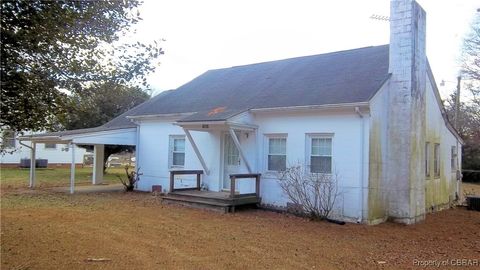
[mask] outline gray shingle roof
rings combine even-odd
[[[206,120],[223,120],[247,109],[350,103],[368,101],[379,88],[388,76],[388,45],[383,45],[317,55],[308,56],[207,71],[203,74],[159,99],[139,107],[136,111],[131,112],[130,116],[195,112],[199,112],[183,120],[195,121]],[[205,113],[219,107],[225,109],[220,115]]]
[[[95,128],[44,134],[64,135],[136,127],[126,116],[156,115],[180,113],[195,113],[182,119],[181,121],[212,121],[225,120],[237,114],[250,109],[316,105],[351,103],[368,101],[379,89],[388,76],[388,60],[389,49],[388,45],[382,45],[316,55],[253,64],[213,70],[208,71],[177,89],[164,92],[117,117],[104,125]]]

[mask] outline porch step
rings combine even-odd
[[[247,195],[239,197],[232,199],[229,197],[229,193],[223,192],[201,191],[174,191],[163,197],[163,201],[167,203],[177,204],[194,207],[195,208],[207,209],[217,211],[223,213],[234,212],[236,206],[249,205],[255,205],[260,203],[261,199],[254,195]]]
[[[199,209],[203,209],[210,210],[222,213],[227,213],[231,211],[231,205],[227,203],[220,202],[209,199],[194,197],[179,196],[170,194],[163,197],[163,202],[170,204],[174,204],[186,206],[195,208]]]

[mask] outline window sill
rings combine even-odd
[[[266,170],[268,171],[264,171],[263,175],[273,177],[278,177],[280,173],[281,175],[282,171],[270,171]]]
[[[169,170],[178,170],[181,169],[179,170],[186,168],[183,166],[171,166],[170,165]]]

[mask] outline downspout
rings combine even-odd
[[[462,170],[460,161],[461,155],[461,151],[460,151],[458,138],[456,138],[456,161],[456,173],[455,171],[456,177],[456,198],[454,199],[459,200],[460,198],[460,191],[462,180]]]
[[[355,107],[355,111],[358,115],[360,118],[362,122],[361,141],[361,173],[360,182],[361,194],[360,199],[361,211],[359,216],[359,220],[356,222],[360,223],[363,222],[364,218],[364,185],[363,187],[364,179],[364,170],[365,162],[364,164],[365,146],[364,138],[365,128],[365,121],[364,116],[361,112],[359,107]]]
[[[23,146],[32,150],[33,150],[33,147],[27,145],[23,143],[21,142],[23,141],[19,141],[19,144]]]
[[[135,170],[139,173],[140,173],[139,169],[140,169],[140,148],[140,125],[137,124],[136,129],[136,138],[135,157]],[[135,189],[138,189],[138,180],[135,184]]]
[[[139,122],[138,122],[133,119],[129,119],[130,121],[136,125],[136,133],[135,152],[135,171],[139,173],[140,163],[140,126]],[[138,180],[135,184],[135,189],[138,189]]]

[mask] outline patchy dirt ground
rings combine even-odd
[[[463,196],[464,195],[470,195],[474,194],[476,195],[480,195],[480,184],[468,183],[462,183]]]
[[[161,198],[143,193],[115,193],[66,195],[43,190],[33,192],[16,189],[10,192],[3,192],[1,200],[1,269],[423,269],[414,265],[414,261],[463,259],[480,260],[480,213],[459,208],[428,215],[424,223],[411,226],[387,223],[376,226],[349,224],[342,226],[324,222],[311,222],[301,218],[258,210],[250,210],[228,215],[161,204]],[[449,260],[449,266],[442,269],[454,268]],[[91,259],[106,259],[103,261],[91,261]],[[472,266],[465,269],[479,269]]]

